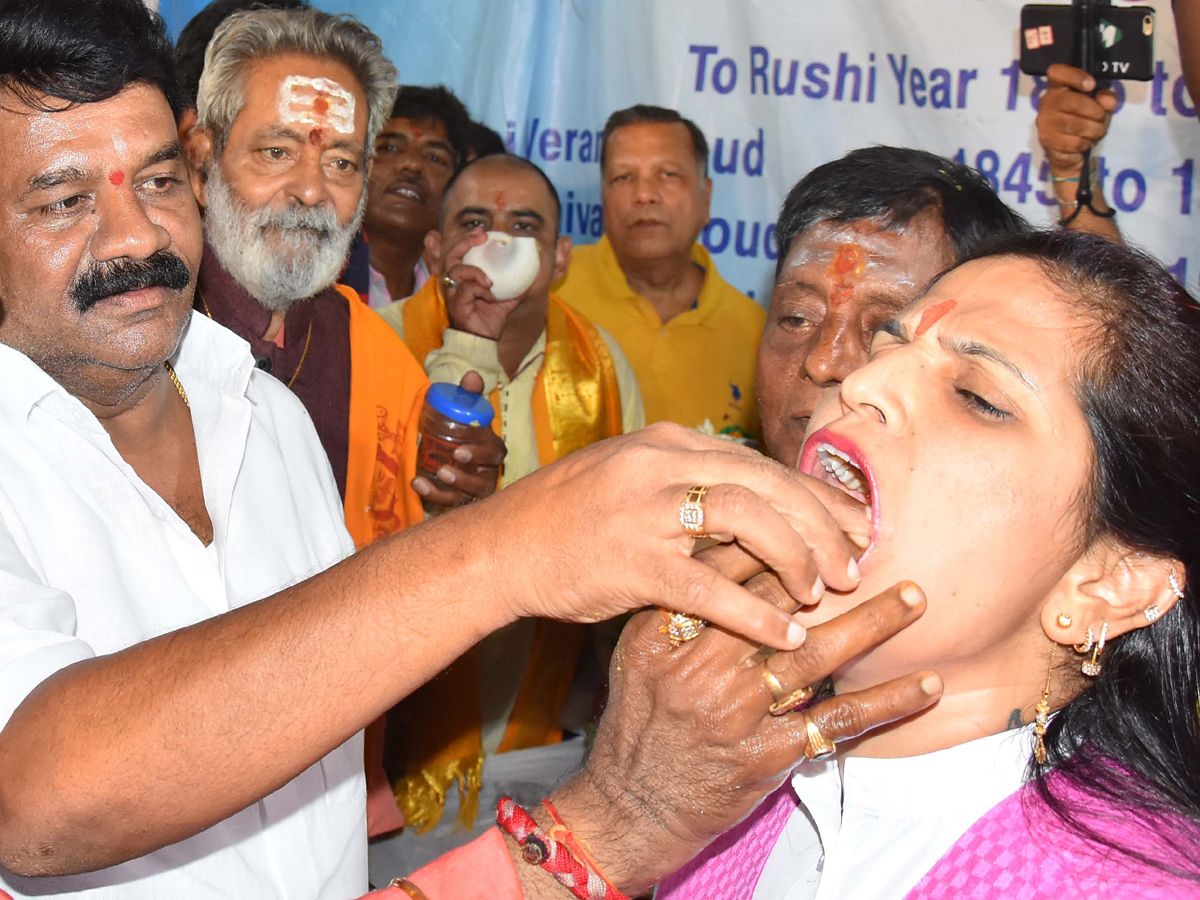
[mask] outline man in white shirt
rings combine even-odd
[[[679,504],[691,484],[713,485],[705,509],[711,525],[782,565],[797,596],[808,590],[815,572],[834,586],[848,587],[849,543],[828,544],[821,565],[810,564],[800,511],[813,497],[794,475],[671,428],[585,452],[514,490],[384,541],[318,575],[351,551],[332,474],[304,408],[279,383],[255,370],[245,343],[190,312],[202,233],[176,131],[171,52],[159,19],[138,0],[25,0],[0,7],[0,457],[0,888],[18,896],[347,898],[367,889],[360,729],[490,632],[528,615],[584,621],[663,601],[778,647],[795,647],[804,633],[789,617],[690,557],[691,539],[678,524]],[[755,515],[732,515],[745,501],[729,482],[771,498]]]

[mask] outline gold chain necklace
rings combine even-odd
[[[190,409],[190,403],[187,394],[171,364],[167,361],[164,361],[164,365],[171,381],[184,403],[186,407]]]
[[[310,345],[313,332],[313,320],[310,319],[302,354],[298,364],[286,386],[290,389],[295,382],[305,362]],[[200,300],[206,315],[211,320],[213,317],[203,293],[197,289],[197,294]]]

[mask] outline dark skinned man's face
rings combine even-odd
[[[442,194],[455,169],[454,154],[445,125],[437,119],[392,118],[386,123],[375,144],[375,154],[368,187],[368,200],[364,224],[368,235],[391,232],[410,235],[415,241],[422,240],[427,233],[437,227],[439,206]]]
[[[31,108],[9,92],[0,91],[0,253],[0,340],[29,356],[55,378],[69,380],[87,369],[144,370],[160,364],[176,348],[190,313],[195,276],[201,256],[201,225],[169,106],[158,88],[136,83],[109,100],[72,107],[48,97],[44,102],[60,111],[47,112]]]
[[[813,410],[827,393],[836,390],[845,377],[866,363],[874,329],[915,300],[934,277],[954,262],[953,252],[937,211],[926,211],[901,228],[885,228],[870,218],[847,223],[823,222],[809,228],[792,242],[773,292],[758,355],[757,390],[765,444],[771,456],[790,466],[795,466]]]

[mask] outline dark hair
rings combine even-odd
[[[179,34],[174,51],[175,69],[183,110],[195,109],[199,82],[204,66],[206,49],[218,26],[233,13],[257,9],[292,9],[303,8],[309,5],[305,0],[212,0],[186,24]]]
[[[554,219],[553,224],[557,234],[561,217],[561,202],[558,192],[553,183],[542,169],[530,160],[513,154],[501,153],[478,158],[466,164],[451,177],[443,190],[439,213],[439,228],[444,217],[446,203],[453,187],[463,174],[484,161],[491,162],[502,160],[511,165],[533,171],[539,176],[547,188],[552,198],[554,209]]]
[[[842,157],[815,168],[793,187],[784,201],[777,223],[776,236],[779,248],[776,277],[781,273],[792,244],[805,230],[824,221],[849,222],[864,219],[879,219],[888,227],[901,227],[925,209],[935,208],[958,261],[976,253],[986,242],[1000,235],[1028,231],[1028,224],[999,198],[985,178],[974,169],[929,152],[906,148],[875,146],[854,150]]]
[[[1162,265],[1143,252],[1087,234],[1055,230],[1010,237],[981,252],[976,258],[1002,256],[1031,260],[1095,325],[1074,386],[1096,449],[1086,497],[1086,543],[1109,537],[1136,552],[1178,560],[1189,575],[1185,596],[1156,622],[1108,641],[1099,675],[1051,721],[1045,739],[1049,757],[1045,766],[1032,765],[1039,776],[1054,769],[1057,777],[1123,811],[1123,833],[1165,822],[1170,830],[1150,845],[1176,850],[1168,857],[1139,846],[1117,846],[1080,821],[1080,813],[1055,792],[1052,779],[1038,778],[1038,791],[1062,820],[1087,839],[1118,849],[1141,861],[1200,882],[1200,610],[1197,606],[1200,561],[1200,308]],[[1182,840],[1190,845],[1181,854],[1192,864],[1188,872],[1175,866]]]
[[[0,7],[0,88],[12,91],[27,107],[50,112],[61,107],[44,102],[43,94],[72,105],[106,101],[133,84],[144,83],[160,90],[176,116],[180,112],[170,45],[161,16],[149,10],[141,0],[15,0]]]
[[[403,118],[411,120],[433,120],[441,123],[445,129],[454,155],[456,169],[465,164],[468,150],[468,132],[471,121],[466,108],[452,92],[442,85],[431,87],[401,85],[392,111],[391,118]]]
[[[471,121],[468,128],[467,153],[468,159],[472,160],[491,155],[504,154],[508,152],[503,140],[499,133],[479,121]]]
[[[677,111],[652,105],[638,104],[612,113],[606,122],[601,136],[600,147],[600,164],[602,172],[606,164],[608,140],[616,129],[630,125],[643,124],[681,124],[685,126],[691,138],[695,156],[707,178],[708,172],[709,148],[704,134],[694,122],[680,115]]]

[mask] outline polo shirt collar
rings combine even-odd
[[[692,243],[691,260],[705,272],[699,294],[695,305],[670,321],[682,320],[703,321],[715,310],[720,300],[722,280],[708,251],[699,241]],[[597,244],[602,258],[602,267],[605,293],[613,297],[630,298],[638,296],[630,287],[606,233]]]

